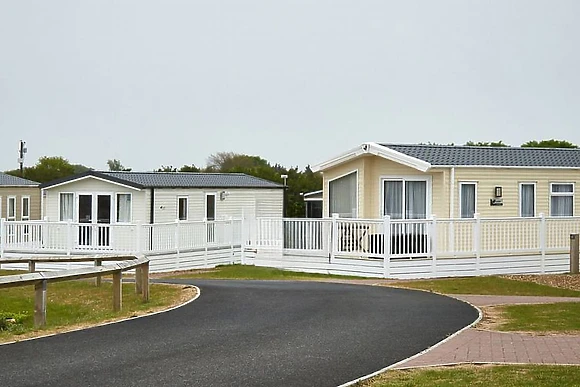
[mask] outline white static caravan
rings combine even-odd
[[[239,173],[121,172],[110,172],[88,171],[83,173],[46,183],[41,185],[42,195],[42,218],[51,222],[62,222],[69,221],[83,223],[108,224],[163,223],[179,221],[214,220],[227,219],[231,217],[239,218],[243,215],[263,217],[283,217],[283,186],[273,182]]]

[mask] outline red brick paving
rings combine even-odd
[[[571,364],[580,365],[580,336],[566,335],[534,335],[522,333],[517,333],[490,331],[469,328],[423,354],[398,365],[394,368],[404,368],[465,363],[523,363],[546,364]],[[523,304],[565,302],[580,302],[578,298],[507,296],[494,296],[460,295],[455,297],[469,302],[477,306],[483,306],[509,304]]]

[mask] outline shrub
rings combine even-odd
[[[4,312],[0,311],[0,331],[5,331],[12,330],[17,327],[23,325],[24,321],[28,316],[27,312],[18,313],[8,312]]]

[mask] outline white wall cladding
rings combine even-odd
[[[128,193],[132,194],[132,221],[135,223],[144,223],[149,222],[148,213],[149,215],[148,202],[147,198],[149,195],[147,190],[138,190],[92,177],[88,177],[81,180],[49,188],[43,190],[45,196],[43,204],[44,210],[43,216],[53,222],[59,221],[59,211],[60,205],[59,203],[60,193],[75,193],[75,220],[78,220],[78,209],[76,209],[77,201],[76,197],[79,193],[88,194],[110,194],[114,195],[112,205],[115,207],[116,193]],[[113,215],[116,210],[113,209]]]

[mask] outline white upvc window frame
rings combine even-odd
[[[21,219],[22,221],[26,221],[30,220],[30,206],[31,202],[30,200],[30,196],[26,195],[22,196],[21,197]],[[27,205],[26,207],[28,211],[28,212],[26,215],[24,211],[25,207],[23,202],[27,201]]]
[[[133,215],[133,194],[130,192],[115,192],[114,197],[115,202],[113,212],[114,210],[114,222],[117,224],[130,224],[132,223]],[[129,195],[130,199],[130,207],[129,220],[125,222],[123,221],[119,221],[119,216],[118,212],[119,208],[119,195]]]
[[[6,206],[6,219],[9,221],[15,221],[16,219],[16,201],[17,197],[15,196],[9,196],[7,197]],[[11,202],[13,207],[11,212]],[[12,215],[11,217],[11,213],[12,211]]]
[[[459,209],[458,214],[460,219],[473,219],[478,212],[478,182],[476,181],[460,181],[458,185],[459,185],[459,192],[458,196],[459,200]],[[463,217],[462,204],[462,186],[464,185],[474,185],[475,187],[474,202],[474,217]]]
[[[179,195],[181,196],[177,196],[176,217],[177,221],[188,221],[189,217],[189,196],[185,195]],[[180,209],[180,204],[181,200],[185,200],[185,218],[183,219],[181,218]]]
[[[405,181],[426,181],[426,218],[430,218],[432,215],[432,176],[404,175],[390,176],[380,176],[379,180],[380,182],[380,194],[379,213],[381,217],[385,216],[384,210],[385,202],[385,181],[402,181],[403,190],[402,194],[405,199]],[[405,212],[406,204],[403,199],[402,206],[403,204],[402,213],[402,219],[406,219],[406,210]]]
[[[207,200],[208,196],[213,196],[214,198],[214,217],[213,221],[217,220],[217,204],[218,198],[219,196],[217,192],[206,192],[204,196],[204,220],[209,221],[208,216],[207,218],[208,210]]]
[[[355,214],[353,215],[353,219],[358,218],[359,214],[359,207],[360,203],[359,198],[359,169],[357,168],[328,180],[326,181],[327,190],[328,194],[326,199],[328,206],[329,216],[334,215],[330,211],[330,183],[334,181],[342,178],[352,174],[356,174],[355,194],[356,200]]]
[[[70,222],[78,221],[78,214],[76,210],[78,206],[77,200],[78,202],[77,195],[73,192],[59,192],[58,195],[58,201],[57,206],[58,210],[57,217],[59,222],[65,222],[72,221]],[[72,211],[72,215],[71,219],[61,219],[61,195],[66,195],[64,194],[71,195],[72,195],[73,199],[72,201],[73,205]]]
[[[532,217],[536,217],[537,211],[537,183],[535,182],[529,182],[523,181],[519,183],[519,197],[518,204],[519,212],[518,210],[519,216],[520,217],[524,217],[522,214],[522,186],[527,185],[533,185],[534,189],[534,203],[533,208],[534,206],[534,212]]]
[[[573,182],[550,182],[549,189],[550,187],[549,194],[549,204],[550,216],[558,217],[562,217],[560,216],[556,216],[552,215],[552,198],[553,196],[557,196],[561,197],[564,196],[568,196],[572,197],[572,212],[570,216],[574,216],[575,198],[574,199],[575,191],[575,183]],[[572,187],[572,191],[570,192],[553,192],[553,186],[556,185],[571,185]]]

